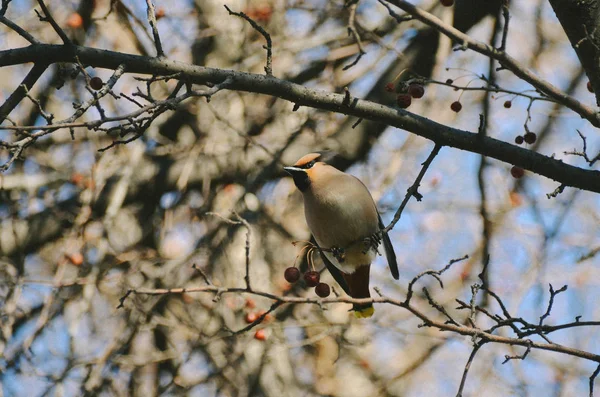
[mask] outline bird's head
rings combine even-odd
[[[316,152],[307,154],[302,157],[292,166],[284,167],[284,170],[291,175],[297,188],[302,192],[306,191],[310,187],[312,183],[322,175],[326,174],[329,168],[333,168],[326,163],[332,155],[328,152]]]

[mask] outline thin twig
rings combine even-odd
[[[504,21],[503,31],[501,41],[501,45],[499,49],[499,50],[503,52],[506,50],[506,46],[509,26],[510,17],[509,10],[509,1],[507,0],[503,0],[502,9],[502,13]]]
[[[162,46],[161,41],[157,27],[157,23],[155,13],[154,5],[152,0],[146,0],[147,8],[147,18],[152,30],[153,35],[156,48],[157,52],[157,57],[163,57],[164,55]]]
[[[252,27],[260,33],[266,40],[267,44],[264,48],[265,48],[267,52],[267,56],[266,65],[264,69],[267,76],[273,76],[272,69],[272,42],[270,34],[266,31],[252,19],[249,16],[242,12],[235,12],[230,9],[226,4],[224,6],[230,15],[234,15],[244,19],[250,23]]]
[[[464,388],[466,381],[467,375],[471,365],[475,357],[475,356],[481,347],[486,343],[488,342],[485,341],[480,341],[474,345],[474,347],[469,357],[464,369],[459,388],[457,392],[457,397],[462,397]]]
[[[29,42],[32,44],[39,44],[42,43],[38,40],[28,32],[22,28],[12,21],[7,18],[3,15],[0,14],[0,23],[4,24],[11,29],[27,40]]]
[[[360,36],[357,31],[355,25],[355,21],[357,4],[355,3],[349,6],[349,12],[350,10],[347,27],[348,35],[353,36],[359,49],[359,53],[354,61],[349,64],[344,66],[342,70],[347,70],[356,65],[360,60],[366,53],[363,47],[362,42]]]
[[[395,225],[400,219],[403,211],[407,204],[410,198],[413,196],[418,200],[416,201],[421,201],[422,195],[418,191],[419,186],[421,181],[432,162],[439,152],[442,146],[436,143],[432,151],[429,156],[423,164],[422,162],[422,168],[420,172],[412,186],[407,189],[407,193],[400,206],[394,215],[393,219],[390,223],[384,230],[384,232],[389,232]]]
[[[37,0],[40,7],[45,16],[43,17],[38,13],[40,20],[50,23],[50,24],[61,39],[65,45],[72,45],[71,41],[62,28],[58,25],[54,19],[46,6],[42,0]]]

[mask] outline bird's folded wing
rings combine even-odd
[[[350,295],[349,288],[341,272],[336,266],[332,264],[330,260],[326,257],[321,249],[319,249],[320,254],[323,261],[326,267],[331,274],[335,280],[348,295]],[[318,248],[318,245],[313,237],[311,240]]]

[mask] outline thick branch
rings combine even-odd
[[[341,113],[386,124],[406,130],[433,141],[442,146],[448,146],[484,155],[507,163],[516,165],[566,185],[600,193],[600,171],[586,170],[566,164],[560,161],[502,141],[446,126],[412,113],[356,98],[348,105],[344,105],[344,95],[315,90],[273,77],[228,70],[208,68],[165,59],[158,59],[78,46],[67,47],[55,45],[33,45],[28,47],[4,51],[0,51],[0,67],[44,60],[48,62],[72,62],[77,55],[82,63],[95,67],[115,69],[122,64],[127,65],[127,72],[154,75],[172,75],[177,74],[195,84],[219,83],[230,77],[229,89],[270,95],[278,97],[300,105]]]
[[[600,30],[598,30],[600,19],[600,2],[597,0],[551,0],[549,1],[555,12],[558,19],[569,39],[596,93],[597,102],[600,106]]]

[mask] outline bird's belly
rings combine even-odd
[[[370,264],[375,258],[377,254],[376,250],[370,247],[365,250],[365,246],[361,242],[343,250],[343,255],[341,262],[332,252],[324,251],[325,255],[330,262],[340,270],[351,275],[360,266]],[[323,245],[317,240],[317,241],[321,247]]]

